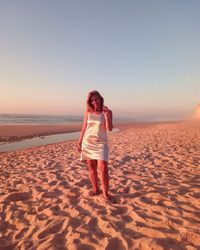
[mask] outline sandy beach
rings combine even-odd
[[[33,249],[102,250],[152,249],[153,250],[179,249],[188,250],[200,249],[200,122],[179,122],[175,123],[162,123],[132,126],[124,126],[121,131],[109,135],[110,153],[109,167],[110,181],[110,191],[117,203],[112,203],[104,200],[101,194],[95,197],[91,196],[91,185],[88,175],[87,166],[79,161],[79,154],[77,150],[77,141],[72,141],[0,154],[0,249]],[[23,138],[22,134],[16,134],[19,132],[12,134],[13,138]],[[9,141],[8,131],[5,139]],[[39,129],[36,134],[44,133]],[[27,136],[34,136],[31,131]],[[2,140],[3,132],[0,136]]]

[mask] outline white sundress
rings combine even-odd
[[[82,144],[81,161],[86,161],[84,160],[91,159],[108,161],[108,155],[109,151],[108,146],[108,142],[106,130],[105,125],[105,121],[104,114],[102,113],[98,114],[92,113],[89,112],[88,114],[86,131],[83,137]]]

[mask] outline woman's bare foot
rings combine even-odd
[[[90,192],[90,196],[96,196],[100,194],[101,193],[98,189],[97,191],[92,191]]]
[[[116,203],[115,199],[113,199],[115,198],[109,195],[103,195],[103,198],[107,201],[108,201],[112,203]]]

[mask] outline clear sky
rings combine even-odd
[[[87,93],[91,90],[96,89],[104,96],[105,102],[117,116],[134,116],[190,114],[200,100],[200,0],[190,0],[94,0],[12,0],[6,1],[0,0],[0,113],[26,113],[79,115],[84,112]]]

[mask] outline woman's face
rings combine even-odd
[[[93,105],[94,109],[95,110],[99,110],[101,107],[101,103],[100,99],[97,95],[93,95],[91,98],[91,104]]]

